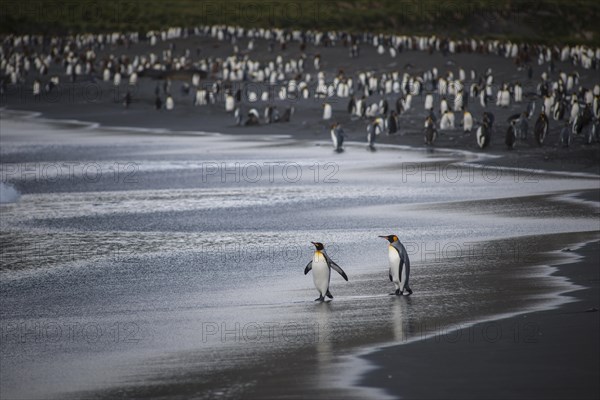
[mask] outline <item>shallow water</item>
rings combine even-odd
[[[565,201],[564,194],[597,188],[597,178],[547,175],[469,166],[476,157],[467,153],[383,148],[373,154],[351,143],[343,154],[334,154],[328,144],[214,135],[146,135],[91,129],[79,124],[46,125],[33,120],[3,119],[0,175],[20,192],[18,201],[0,205],[2,257],[0,289],[2,342],[0,346],[2,397],[112,396],[122,393],[208,397],[219,395],[226,397],[276,395],[304,397],[312,388],[298,394],[299,381],[310,380],[314,389],[322,386],[317,374],[298,374],[304,366],[317,364],[324,370],[356,346],[405,340],[450,324],[545,305],[569,283],[547,275],[547,269],[534,266],[549,260],[535,253],[560,248],[565,233],[593,232],[575,237],[584,240],[598,233],[598,207]],[[310,277],[301,273],[312,254],[311,241],[321,241],[351,279],[347,284],[334,272],[331,287],[335,300],[321,306],[311,301],[317,296]],[[376,235],[398,234],[411,255],[413,296],[404,299],[386,295],[393,288],[388,280],[386,243]],[[331,388],[320,396],[344,398],[343,392]]]

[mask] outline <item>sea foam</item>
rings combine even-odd
[[[13,203],[18,201],[21,195],[13,186],[7,183],[0,182],[0,204],[9,203]]]

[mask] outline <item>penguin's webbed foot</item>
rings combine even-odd
[[[409,293],[406,295],[412,295],[413,291],[409,288],[406,288],[407,293]]]
[[[320,297],[314,300],[314,301],[323,302],[325,301],[323,300],[325,300],[323,296],[320,296]]]
[[[327,290],[326,296],[331,299],[332,299],[334,298],[332,294],[328,291]]]

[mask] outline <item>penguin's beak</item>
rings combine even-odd
[[[317,244],[316,243],[311,241],[312,244],[316,247],[317,247]]]
[[[378,237],[388,240],[388,237],[386,236],[380,236],[382,235],[378,236]]]

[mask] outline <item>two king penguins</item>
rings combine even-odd
[[[396,235],[378,236],[388,240],[389,280],[394,283],[396,290],[389,295],[403,295],[405,290],[409,295],[413,293],[409,286],[410,262],[407,252],[405,248]],[[334,262],[327,254],[322,243],[316,242],[311,242],[316,248],[312,259],[306,266],[304,272],[305,275],[312,270],[314,284],[319,293],[319,297],[315,301],[323,302],[326,296],[333,300],[333,295],[329,292],[329,287],[332,269],[339,273],[348,282],[348,277],[339,265]]]

